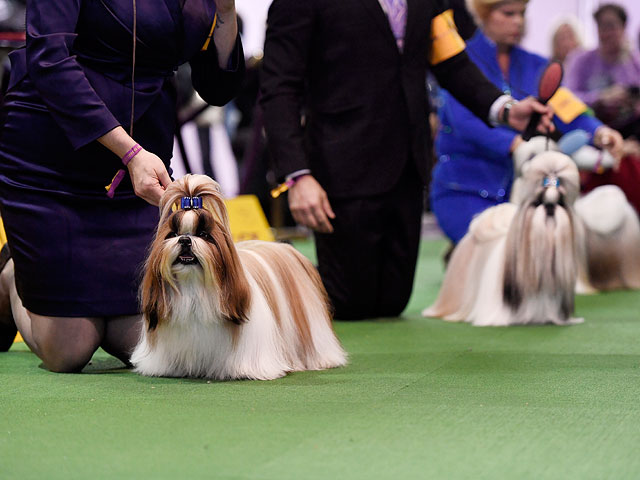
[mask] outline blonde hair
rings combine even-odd
[[[550,48],[552,57],[557,55],[556,46],[557,37],[561,28],[565,26],[569,27],[573,33],[578,47],[583,46],[582,26],[577,18],[572,15],[567,15],[565,16],[561,16],[555,19],[549,30],[550,34]]]
[[[514,2],[528,3],[528,0],[465,0],[467,8],[477,24],[481,26],[487,19],[492,10],[502,4]]]

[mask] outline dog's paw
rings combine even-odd
[[[577,318],[572,318],[574,317],[567,319],[566,325],[576,325],[584,323],[584,318],[579,317]]]

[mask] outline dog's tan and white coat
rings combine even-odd
[[[469,231],[454,250],[439,295],[434,304],[423,311],[423,316],[440,317],[450,321],[465,321],[478,326],[503,326],[519,324],[567,324],[581,321],[572,317],[574,306],[574,291],[580,263],[581,225],[576,219],[572,206],[579,193],[579,174],[574,162],[564,154],[549,151],[538,155],[529,162],[522,176],[519,194],[520,204],[506,203],[487,209],[472,221]]]
[[[290,245],[269,242],[251,241],[234,244],[230,233],[228,215],[217,183],[204,175],[188,175],[169,186],[162,199],[159,227],[147,261],[141,291],[141,298],[145,328],[131,360],[139,374],[155,376],[202,377],[214,379],[275,379],[292,371],[325,369],[345,365],[347,358],[332,328],[327,296],[315,267]],[[176,209],[183,197],[202,199],[202,208]]]
[[[623,191],[615,185],[605,185],[596,188],[576,201],[575,208],[577,214],[584,224],[584,236],[585,274],[581,276],[577,286],[577,293],[591,293],[619,289],[640,289],[640,223],[636,212],[628,201]]]

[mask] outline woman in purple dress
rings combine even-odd
[[[140,267],[157,222],[157,205],[165,187],[171,182],[169,163],[171,157],[176,114],[172,77],[179,64],[190,62],[194,87],[207,102],[222,106],[235,95],[244,71],[244,59],[237,29],[235,0],[29,0],[26,14],[27,46],[11,54],[12,72],[2,111],[0,138],[0,207],[13,260],[0,265],[0,349],[8,350],[16,325],[26,343],[51,371],[66,372],[80,371],[99,347],[126,362],[139,333],[137,290]],[[117,189],[112,181],[117,171],[123,177]],[[104,186],[111,185],[108,196]]]

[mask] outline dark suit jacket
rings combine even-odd
[[[445,0],[408,0],[408,16],[403,53],[399,52],[387,18],[377,0],[274,0],[269,11],[261,85],[261,104],[264,110],[266,131],[277,174],[281,176],[308,167],[330,196],[347,197],[373,195],[390,190],[398,180],[407,161],[413,161],[424,181],[428,181],[430,142],[426,77],[429,64],[431,20],[445,9]],[[502,93],[488,82],[463,52],[431,69],[438,81],[481,118],[486,119],[491,103]],[[300,116],[303,108],[305,126],[301,127]]]

